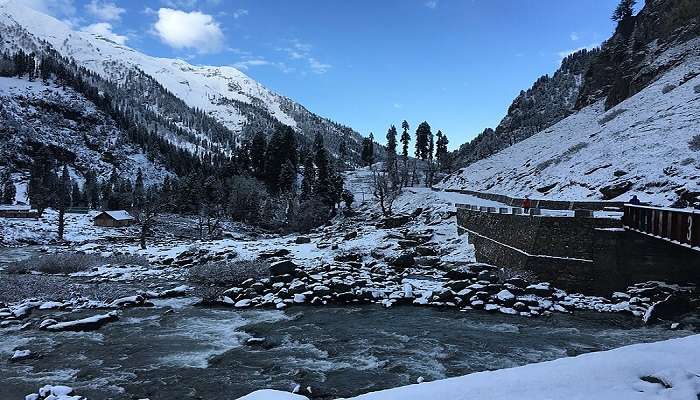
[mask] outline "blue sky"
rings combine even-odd
[[[234,65],[268,87],[301,103],[314,112],[350,126],[365,135],[373,131],[378,139],[383,139],[389,125],[407,119],[413,128],[423,119],[447,134],[453,149],[488,127],[495,127],[518,92],[530,86],[539,75],[554,72],[563,55],[576,49],[598,45],[615,29],[609,16],[619,0],[294,0],[25,0],[83,29],[101,32],[150,55],[183,58],[194,64]]]

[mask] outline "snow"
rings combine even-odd
[[[515,400],[685,400],[696,399],[700,389],[700,335],[654,343],[633,345],[602,352],[591,353],[513,368],[482,372],[458,377],[412,385],[360,395],[349,400],[392,400],[399,399],[422,400],[444,399],[457,400]],[[299,400],[304,398],[289,393],[265,390],[240,398],[247,400]]]
[[[46,209],[40,219],[14,218],[0,218],[0,244],[11,245],[26,243],[34,243],[45,244],[57,238],[58,214],[55,210]],[[135,233],[131,233],[130,229],[137,229],[137,227],[125,228],[114,228],[96,227],[93,223],[94,212],[87,214],[80,214],[66,213],[65,218],[65,225],[64,240],[71,242],[79,243],[109,238],[114,236],[119,237],[127,236],[136,237]]]
[[[700,95],[695,89],[700,83],[700,74],[679,85],[689,73],[700,71],[700,39],[695,39],[679,47],[668,50],[660,59],[674,60],[675,67],[640,92],[606,112],[602,101],[583,109],[545,130],[494,155],[464,168],[437,186],[444,188],[465,189],[518,196],[537,195],[537,189],[556,184],[544,197],[555,199],[597,200],[603,198],[599,189],[612,183],[633,182],[630,190],[614,199],[625,201],[635,194],[644,202],[669,206],[676,198],[676,189],[685,188],[692,192],[700,191],[700,156],[689,148],[688,141],[700,131],[700,121],[697,117],[697,111],[700,106]],[[677,85],[675,89],[667,93],[662,92],[667,85]],[[616,176],[615,171],[624,171],[626,175]]]
[[[239,398],[238,400],[308,400],[308,398],[300,395],[274,390],[268,389],[263,390],[259,390]]]

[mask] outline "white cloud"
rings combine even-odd
[[[236,19],[237,19],[241,17],[246,16],[250,13],[249,12],[247,9],[236,9],[232,14],[232,16]]]
[[[257,57],[255,58],[248,58],[237,62],[231,65],[240,70],[247,71],[252,67],[267,66],[276,68],[286,74],[294,71],[294,68],[289,67],[283,62],[275,62],[264,59],[264,58]]]
[[[577,32],[572,32],[570,35],[570,39],[573,41],[577,41],[579,40],[579,36]]]
[[[297,39],[292,39],[289,46],[276,49],[286,53],[291,60],[301,60],[305,61],[311,71],[316,74],[324,74],[333,66],[331,65],[320,61],[311,54],[312,46]]]
[[[332,66],[332,65],[320,62],[316,59],[310,56],[307,60],[308,62],[312,72],[316,74],[323,74],[327,72]]]
[[[172,47],[178,49],[193,49],[200,53],[207,53],[220,51],[223,48],[224,36],[219,24],[211,15],[205,14],[198,11],[186,12],[168,8],[162,8],[158,10],[158,20],[154,26],[155,31],[162,41]]]
[[[112,24],[105,22],[100,22],[82,28],[82,31],[90,33],[101,36],[116,43],[121,44],[125,44],[127,40],[127,36],[117,34],[112,31]]]
[[[103,21],[117,21],[121,19],[121,15],[127,10],[118,6],[114,3],[110,2],[102,2],[97,0],[93,0],[85,5],[85,9],[91,14],[99,19]]]
[[[272,63],[269,61],[262,59],[254,59],[250,60],[245,60],[234,63],[233,66],[238,69],[244,70],[248,70],[250,67],[271,65]]]
[[[438,5],[438,0],[430,0],[425,3],[425,6],[431,9],[435,9]]]
[[[212,6],[218,6],[221,2],[221,0],[204,0],[200,1],[196,0],[161,0],[161,3],[169,7],[178,8],[182,8],[191,9],[199,5]]]

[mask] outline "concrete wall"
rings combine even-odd
[[[563,288],[592,294],[609,295],[611,291],[623,289],[633,283],[649,280],[663,280],[671,282],[700,282],[700,253],[636,233],[622,230],[620,221],[612,219],[554,217],[499,214],[458,208],[457,215],[460,231],[469,233],[469,240],[475,246],[477,260],[534,274],[538,279],[551,282]]]

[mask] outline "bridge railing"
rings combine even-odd
[[[626,204],[624,208],[623,224],[624,228],[678,244],[700,251],[700,213],[694,211]]]

